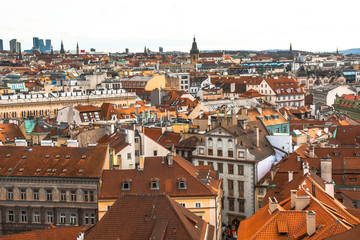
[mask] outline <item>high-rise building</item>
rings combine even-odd
[[[46,42],[46,46],[45,47],[46,51],[51,51],[51,39],[46,39],[45,42]]]
[[[33,48],[34,50],[38,50],[39,51],[40,50],[40,46],[39,39],[38,37],[33,37]]]
[[[127,54],[129,53],[129,49],[127,47],[125,50],[126,55]]]
[[[159,47],[159,52],[162,53],[163,53],[163,47]]]
[[[0,39],[0,51],[1,51],[5,50],[3,48],[3,41],[4,40]]]
[[[18,53],[19,52],[19,48],[18,48],[19,46],[17,40],[18,39],[13,39],[9,41],[10,47],[10,51],[15,53],[16,52]]]
[[[44,40],[43,39],[39,39],[39,48],[40,52],[45,52],[45,47]]]
[[[64,45],[63,46],[63,41],[61,41],[61,45],[60,54],[65,54]]]

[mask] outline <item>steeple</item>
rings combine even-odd
[[[191,51],[190,49],[190,54],[195,53],[199,53],[199,49],[198,51],[196,40],[195,35],[194,36],[192,46]]]
[[[65,54],[64,45],[63,46],[63,41],[61,41],[61,45],[60,54]]]
[[[148,54],[146,46],[144,46],[144,55],[147,56]]]
[[[190,51],[191,62],[192,64],[196,64],[198,62],[199,58],[199,52],[196,41],[195,34],[194,36],[191,50]]]
[[[53,55],[53,46],[51,46],[51,55]]]
[[[337,47],[336,51],[336,55],[339,55],[339,52]]]
[[[79,55],[79,46],[77,41],[76,54]]]
[[[289,51],[292,56],[292,43],[290,43],[290,50]]]

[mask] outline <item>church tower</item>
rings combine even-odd
[[[63,41],[61,41],[61,45],[60,54],[65,54],[64,45],[63,46]]]
[[[77,41],[76,54],[77,55],[79,55],[79,46]]]
[[[290,43],[290,47],[289,52],[292,57],[293,52],[292,51],[292,43]]]
[[[193,64],[197,64],[197,63],[199,59],[199,49],[198,51],[196,40],[194,35],[191,51],[190,49],[190,51],[191,63]]]

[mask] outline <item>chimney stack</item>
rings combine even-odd
[[[330,182],[326,182],[325,185],[325,189],[326,193],[332,197],[333,199],[334,197],[334,183]]]
[[[293,171],[288,171],[288,182],[291,182],[293,179]]]
[[[308,236],[312,236],[316,231],[316,213],[313,211],[306,211],[306,220],[307,230],[307,234]]]
[[[260,140],[259,131],[259,127],[255,127],[256,135],[256,147],[259,148],[260,146]]]
[[[297,190],[290,190],[291,194],[291,208],[294,208],[295,206],[295,198],[297,194]]]
[[[301,163],[301,157],[299,153],[297,156],[297,163]]]
[[[306,195],[298,196],[296,194],[295,199],[295,210],[302,210],[306,208],[310,203],[310,196]]]
[[[315,156],[314,147],[312,146],[310,146],[309,152],[310,158],[315,158]]]
[[[320,161],[321,161],[320,165],[321,169],[321,177],[325,182],[330,183],[332,182],[332,161],[331,157],[322,157]]]
[[[143,170],[144,168],[145,157],[143,155],[139,157],[139,170]]]
[[[277,211],[278,205],[278,203],[275,197],[269,197],[269,213],[272,214],[276,209]]]

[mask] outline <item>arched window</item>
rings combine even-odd
[[[157,179],[153,179],[150,183],[150,189],[153,190],[159,190],[159,180]]]
[[[221,139],[218,139],[217,144],[217,145],[218,148],[222,148],[223,147],[223,143]]]
[[[66,222],[66,214],[65,213],[61,213],[60,216],[60,224],[65,224]]]
[[[178,179],[178,189],[187,189],[187,183],[185,178],[182,177]]]
[[[70,218],[70,224],[76,224],[77,220],[76,215],[75,213],[71,213]]]
[[[211,147],[213,146],[213,143],[212,138],[209,138],[208,141],[208,146]]]

